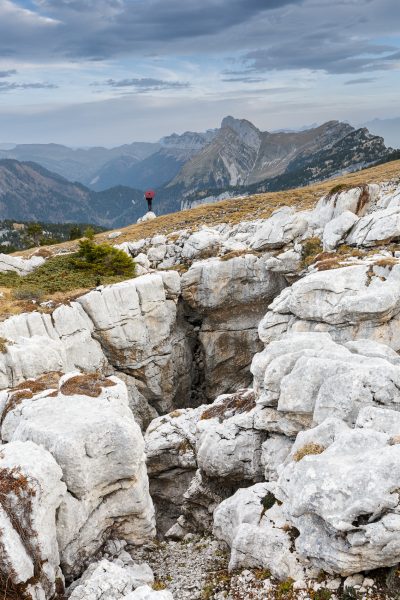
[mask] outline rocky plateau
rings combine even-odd
[[[400,180],[334,190],[306,212],[283,205],[267,219],[204,227],[115,244],[135,260],[137,277],[120,283],[96,288],[49,312],[38,310],[9,317],[0,324],[0,598],[28,600],[199,600],[284,599],[399,598],[400,524]],[[46,259],[0,256],[0,270],[27,274]]]

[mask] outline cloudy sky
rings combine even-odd
[[[137,140],[155,140],[173,131],[200,130],[217,127],[225,114],[247,118],[263,129],[291,128],[340,118],[358,124],[374,118],[399,117],[400,67],[400,0],[0,0],[0,142],[57,142],[72,145],[114,145]]]

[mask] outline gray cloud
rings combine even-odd
[[[190,87],[189,82],[171,81],[163,80],[152,78],[132,78],[128,79],[116,80],[110,79],[102,83],[94,82],[91,86],[98,86],[105,85],[117,89],[133,88],[137,92],[144,92],[166,90],[173,90],[186,89]]]
[[[36,82],[30,83],[3,82],[0,82],[0,92],[6,92],[14,90],[23,89],[23,90],[30,89],[55,89],[59,87],[56,84]]]
[[[259,77],[254,77],[247,75],[241,75],[243,76],[237,75],[239,76],[222,78],[221,81],[226,82],[250,83],[261,83],[266,81],[265,78]]]
[[[4,0],[6,4],[15,8],[14,14],[3,10],[0,2],[0,55],[38,57],[44,60],[60,57],[78,61],[82,59],[99,60],[125,55],[145,56],[151,51],[162,57],[174,54],[237,54],[242,52],[242,57],[237,63],[237,73],[231,71],[230,76],[236,78],[246,75],[254,77],[267,71],[304,69],[319,70],[334,74],[361,73],[392,69],[400,58],[398,47],[373,41],[385,37],[398,38],[398,25],[400,10],[398,0],[339,0],[333,4],[328,0],[228,0],[150,0],[140,2],[129,0],[36,0],[38,13],[27,14],[17,10],[19,1],[22,5],[25,0]]]
[[[17,74],[17,71],[14,69],[10,69],[12,70],[0,70],[0,78],[7,78],[16,74]]]
[[[369,78],[365,77],[367,78],[360,78],[349,80],[344,83],[344,85],[350,85],[367,84],[376,81],[376,78]]]
[[[253,19],[292,4],[301,4],[304,0],[254,0],[189,0],[185,2],[179,0],[147,0],[143,3],[130,0],[36,0],[38,14],[27,15],[18,11],[2,13],[0,4],[0,53],[8,52],[17,55],[27,54],[31,56],[36,53],[42,56],[50,54],[72,58],[103,59],[123,54],[136,53],[155,49],[164,53],[173,45],[194,49],[198,40],[219,35],[236,26],[242,28]],[[208,51],[205,47],[197,43],[197,50]],[[13,0],[15,8],[24,0]],[[44,16],[54,21],[45,21]]]

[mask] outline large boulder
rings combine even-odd
[[[288,415],[308,415],[313,423],[321,423],[326,417],[336,417],[354,425],[361,408],[368,405],[383,406],[392,409],[400,408],[400,368],[399,357],[389,347],[369,341],[354,342],[343,345],[335,343],[327,333],[290,333],[278,341],[271,342],[262,353],[256,355],[253,361],[252,368],[257,403],[262,406],[277,408],[278,412]]]
[[[142,543],[155,534],[153,505],[149,494],[144,449],[144,440],[128,406],[128,397],[125,385],[115,377],[105,378],[98,375],[73,374],[60,378],[58,391],[27,398],[8,409],[2,425],[2,436],[5,441],[32,441],[47,449],[61,468],[67,491],[57,511],[57,534],[63,572],[68,577],[79,574],[86,562],[98,549],[106,537],[117,534],[134,543]]]
[[[77,300],[94,323],[94,335],[100,342],[109,361],[116,369],[124,372],[135,378],[138,389],[159,412],[167,412],[183,401],[191,389],[191,351],[187,335],[187,328],[182,321],[177,319],[177,302],[180,291],[180,279],[178,273],[171,271],[148,275],[90,292]]]
[[[91,371],[102,370],[107,367],[107,361],[98,342],[93,337],[94,325],[78,302],[73,302],[69,305],[62,305],[54,310],[53,315],[36,312],[20,314],[7,319],[0,323],[0,336],[6,340],[6,349],[0,356],[0,388],[12,387],[26,379],[31,379],[52,371],[59,371],[66,372],[76,369]],[[42,352],[45,347],[47,352]]]
[[[221,237],[218,231],[211,228],[204,228],[191,234],[185,243],[182,250],[182,257],[186,260],[197,260],[211,256],[217,252],[221,242]]]
[[[271,217],[264,222],[256,232],[251,242],[251,247],[256,251],[276,249],[283,247],[297,238],[301,237],[308,230],[308,222],[303,213],[297,212],[291,207],[285,206],[275,211]]]
[[[337,427],[335,433],[328,438],[328,429],[321,435],[318,430],[322,425],[308,433],[308,441],[297,450],[281,473],[277,486],[276,492],[286,516],[299,533],[295,543],[296,552],[302,557],[307,557],[316,568],[345,576],[367,570],[396,565],[400,559],[400,507],[398,490],[400,486],[400,446],[390,435],[370,429],[350,429],[345,426]]]
[[[233,496],[223,501],[214,512],[214,523],[213,532],[216,537],[226,542],[231,549],[229,569],[234,570],[242,568],[259,568],[269,570],[274,577],[285,581],[290,577],[294,579],[303,579],[307,562],[301,562],[293,549],[295,532],[276,502],[272,485],[265,483],[260,483],[251,487],[238,490]]]
[[[33,271],[40,266],[45,262],[45,258],[38,256],[33,256],[29,259],[20,257],[13,256],[6,254],[0,253],[0,272],[15,272],[19,275],[23,276]]]
[[[0,586],[2,595],[7,590],[11,593],[30,600],[40,600],[53,597],[54,593],[63,591],[63,577],[59,566],[60,560],[56,534],[56,514],[66,495],[66,485],[62,482],[63,473],[50,453],[36,443],[15,441],[0,447]]]
[[[376,261],[372,259],[369,263],[310,273],[285,290],[274,300],[259,327],[259,334],[262,341],[268,343],[281,337],[283,333],[290,331],[328,331],[336,341],[343,342],[361,338],[370,339],[389,345],[396,351],[400,349],[399,319],[400,299],[400,263],[395,259]]]
[[[358,220],[358,217],[352,212],[346,210],[337,217],[328,222],[324,227],[323,236],[323,249],[326,251],[332,251],[342,242],[343,242],[347,234]]]
[[[375,184],[371,184],[347,189],[339,190],[327,194],[320,199],[311,214],[312,221],[316,224],[316,226],[323,229],[327,223],[336,219],[346,212],[350,212],[359,217],[364,216],[377,203],[380,192],[380,186]]]
[[[394,206],[383,210],[376,211],[361,218],[347,237],[347,243],[353,245],[371,247],[383,243],[387,244],[392,241],[397,241],[400,236],[400,206]]]

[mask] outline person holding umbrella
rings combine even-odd
[[[146,193],[144,195],[147,202],[148,208],[148,212],[151,212],[152,210],[152,202],[155,196],[155,191],[151,189],[148,190],[144,192]]]

